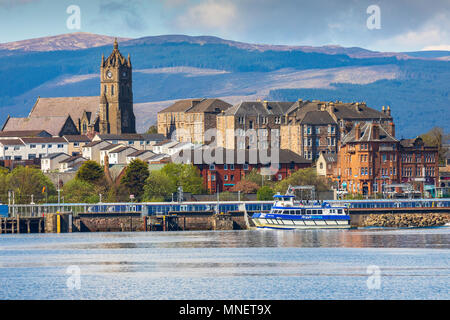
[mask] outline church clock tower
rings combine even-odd
[[[100,70],[101,76],[101,89],[99,117],[99,130],[101,134],[111,134],[136,133],[135,124],[135,117],[133,109],[132,74],[132,69],[130,55],[126,60],[119,51],[117,40],[115,40],[113,51],[107,59],[102,56],[101,66]]]

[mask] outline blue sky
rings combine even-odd
[[[377,1],[367,0],[316,0],[312,1],[294,0],[130,0],[126,1],[108,0],[0,0],[0,43],[67,33],[77,31],[132,38],[168,34],[211,35],[232,40],[255,43],[322,46],[327,45],[357,46],[373,50],[388,51],[408,51],[428,49],[439,49],[450,50],[450,0],[381,0]],[[81,30],[69,30],[66,25],[66,21],[69,16],[65,10],[71,5],[78,5],[81,11]],[[367,13],[367,8],[375,4],[380,10],[380,29],[371,29],[367,28],[367,20],[372,15]]]

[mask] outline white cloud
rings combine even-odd
[[[422,51],[430,51],[434,50],[443,51],[450,51],[450,45],[433,45],[431,46],[427,46],[422,49]]]
[[[231,25],[237,16],[236,6],[232,3],[228,1],[209,0],[189,8],[184,14],[178,17],[177,23],[181,28],[196,29],[202,29],[204,28],[220,30],[224,29]]]

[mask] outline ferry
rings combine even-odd
[[[274,195],[274,203],[269,213],[257,213],[253,214],[251,219],[255,224],[257,228],[286,229],[348,229],[351,227],[350,220],[348,213],[348,208],[344,206],[333,206],[327,202],[311,201],[295,201],[295,196],[290,194],[282,195]]]

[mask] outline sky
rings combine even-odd
[[[0,0],[0,43],[75,32],[86,32],[120,37],[135,38],[168,34],[205,35],[217,36],[225,39],[252,43],[319,46],[328,45],[338,45],[346,47],[361,47],[372,50],[385,51],[450,50],[450,0],[307,0],[120,0]],[[73,23],[68,26],[67,20],[73,17],[73,11],[67,12],[67,8],[74,5],[79,8],[79,29],[75,28]]]

